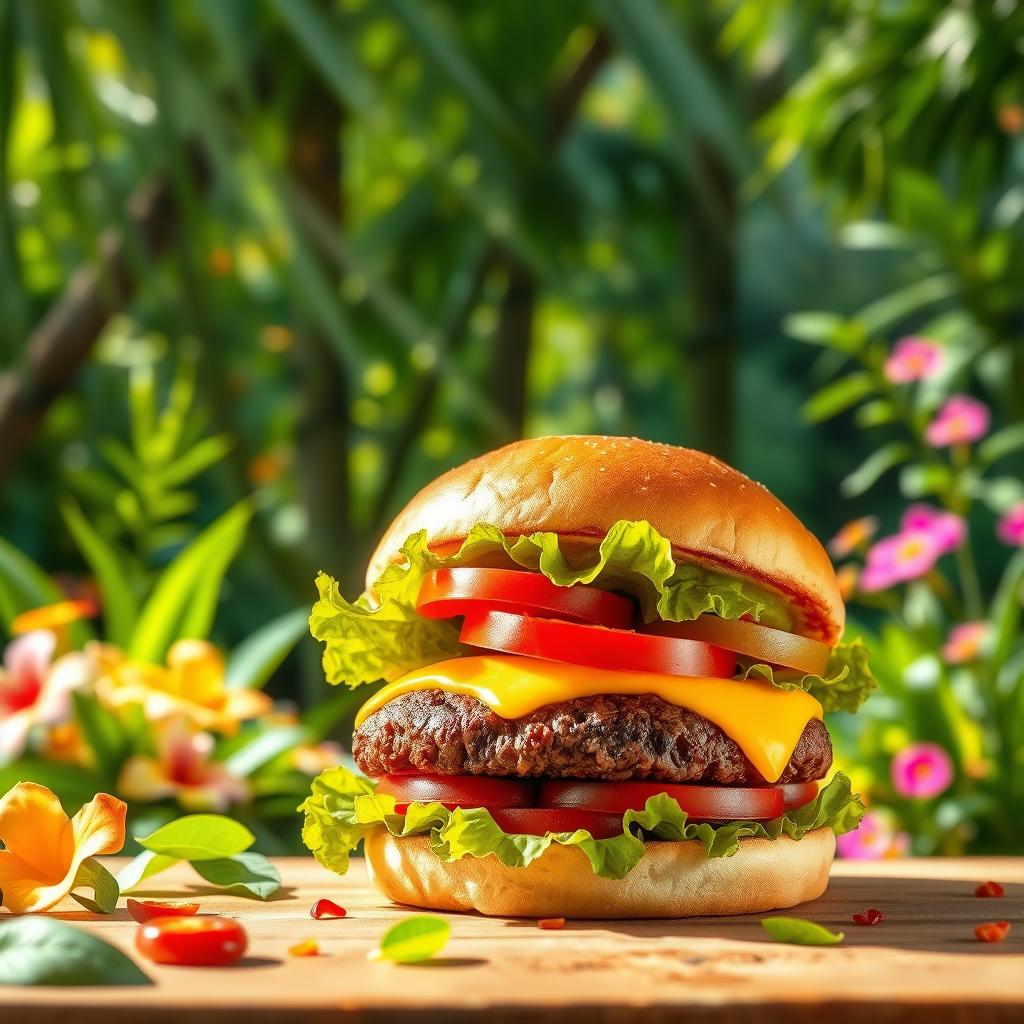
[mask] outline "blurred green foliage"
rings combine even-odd
[[[163,579],[188,556],[217,580],[239,550],[222,586],[209,585],[194,615],[230,648],[264,625],[311,602],[313,571],[326,568],[353,594],[378,533],[414,490],[449,466],[523,433],[630,433],[715,451],[766,483],[821,536],[869,511],[892,523],[907,499],[937,500],[970,520],[978,615],[1000,582],[1007,552],[994,539],[994,520],[1021,498],[1020,424],[1024,419],[1021,139],[1024,128],[1023,14],[1015,3],[949,5],[938,0],[825,0],[796,6],[775,0],[561,0],[262,0],[141,5],[125,0],[0,3],[0,537],[0,560],[25,587],[43,586],[19,551],[52,573],[94,579],[104,592],[105,633],[129,647]],[[977,461],[950,465],[920,440],[924,424],[951,389],[982,395],[1003,429]],[[895,340],[910,333],[934,337],[947,355],[942,375],[906,396],[885,379],[884,360]],[[307,640],[270,683],[278,696],[319,693],[317,650]],[[252,510],[248,533],[201,547],[229,508]],[[885,665],[904,665],[900,644],[866,608]],[[935,655],[940,619],[926,641],[911,616],[906,630]],[[135,649],[159,658],[175,630]],[[875,735],[879,766],[892,751]]]

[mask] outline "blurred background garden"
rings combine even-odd
[[[629,434],[711,450],[768,485],[830,546],[851,604],[851,634],[866,636],[881,689],[857,716],[834,715],[837,760],[870,802],[867,824],[844,841],[848,857],[1024,850],[1024,647],[1020,635],[1024,522],[1024,10],[1014,2],[913,0],[717,0],[699,5],[678,0],[179,0],[0,0],[0,647],[0,792],[22,777],[50,784],[72,808],[102,788],[129,799],[137,833],[190,809],[226,810],[251,825],[268,854],[298,848],[297,806],[318,770],[343,758],[347,723],[366,695],[328,688],[306,625],[316,569],[331,571],[354,597],[375,538],[417,488],[450,466],[519,436],[586,432]]]

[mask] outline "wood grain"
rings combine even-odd
[[[442,960],[417,967],[367,961],[384,929],[408,911],[386,904],[368,884],[360,861],[344,880],[325,871],[310,858],[279,861],[286,887],[280,899],[266,904],[214,895],[187,869],[177,869],[150,882],[145,894],[167,899],[199,892],[204,909],[242,917],[250,935],[250,956],[229,969],[147,968],[155,983],[152,988],[0,989],[1,1022],[197,1022],[410,1022],[565,1023],[567,1013],[600,1024],[659,1024],[670,1021],[787,1022],[968,1022],[1024,1019],[1024,858],[974,860],[916,860],[837,864],[828,893],[795,912],[846,932],[845,944],[830,949],[787,946],[769,943],[755,918],[569,923],[563,931],[541,931],[530,921],[451,915],[452,940]],[[55,912],[130,951],[136,926],[121,909],[110,919],[99,920],[68,905]],[[1007,919],[1015,924],[1006,943],[986,946],[973,939],[976,922]],[[319,896],[334,899],[350,911],[344,920],[313,922],[307,910]],[[884,910],[888,920],[872,929],[852,925],[849,915],[870,905]],[[323,956],[307,959],[290,958],[287,947],[310,936],[319,940]],[[972,894],[976,883],[991,878],[1007,885],[1004,899],[978,899]]]

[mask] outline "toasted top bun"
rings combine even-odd
[[[565,436],[524,440],[507,445],[450,470],[422,489],[402,510],[382,538],[369,564],[366,587],[370,588],[388,563],[400,559],[400,549],[410,534],[426,529],[429,546],[442,555],[455,551],[474,525],[487,522],[511,537],[543,530],[561,535],[569,546],[593,546],[617,520],[646,520],[672,543],[674,553],[699,564],[749,578],[782,596],[794,614],[795,632],[833,644],[840,638],[846,616],[833,567],[821,544],[775,496],[760,484],[706,453],[632,438],[593,436]]]

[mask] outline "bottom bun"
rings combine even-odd
[[[594,918],[669,918],[747,914],[791,907],[824,893],[835,849],[835,838],[830,828],[816,829],[797,842],[785,836],[775,840],[744,838],[735,856],[708,859],[700,842],[648,841],[645,857],[622,880],[597,877],[581,849],[554,844],[526,868],[505,868],[494,855],[479,859],[468,856],[448,864],[439,860],[430,849],[428,837],[397,838],[381,827],[370,832],[365,839],[365,855],[371,877],[382,894],[397,903],[442,911],[476,911],[487,916]]]

